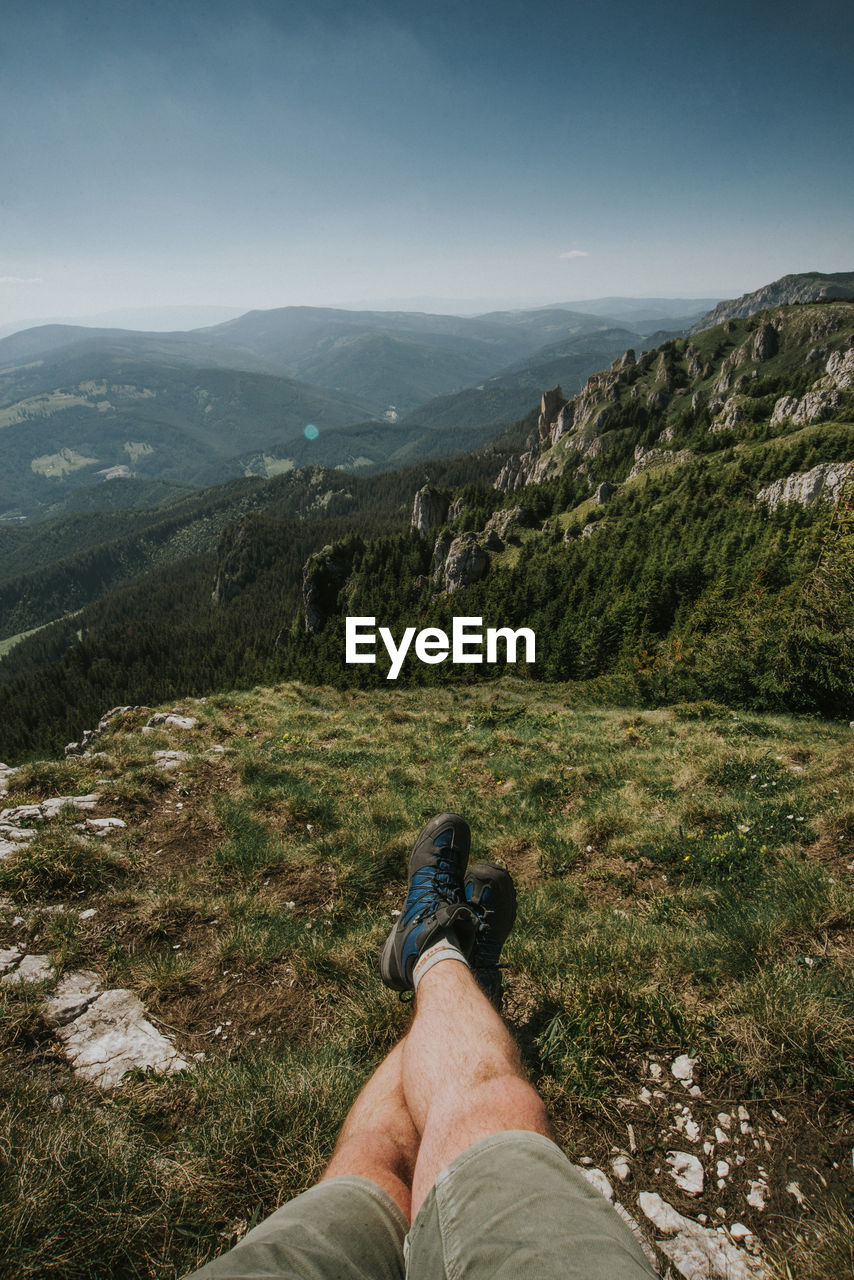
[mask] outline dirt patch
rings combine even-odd
[[[615,852],[594,856],[584,881],[584,888],[598,905],[611,906],[632,899],[664,894],[673,896],[673,889],[659,869],[646,859],[630,860]]]
[[[225,840],[226,836],[221,826],[207,814],[178,814],[171,810],[165,810],[151,817],[138,831],[143,862],[139,870],[147,879],[167,877],[190,866],[204,863]]]
[[[510,872],[517,888],[527,888],[543,879],[540,861],[542,850],[521,839],[508,839],[494,845],[487,853],[487,858],[492,861],[504,864]]]
[[[275,902],[293,904],[292,909],[296,915],[312,915],[317,912],[331,909],[338,895],[338,886],[336,870],[331,864],[298,864],[288,863],[264,870],[259,882],[259,889],[265,899],[271,899]]]
[[[225,1054],[237,1047],[284,1036],[297,1039],[307,1037],[323,1022],[310,991],[301,984],[294,970],[285,962],[244,969],[224,968],[201,983],[189,983],[177,992],[164,992],[148,996],[147,1007],[156,1024],[171,1035],[181,1049],[192,1053]]]

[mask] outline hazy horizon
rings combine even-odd
[[[335,0],[287,4],[253,0],[239,10],[223,0],[169,7],[158,0],[12,0],[4,16],[0,314],[0,331],[59,316],[77,320],[119,310],[214,307],[233,313],[293,305],[375,309],[433,299],[467,313],[621,297],[729,298],[792,272],[851,268],[854,179],[846,130],[853,95],[849,74],[854,16],[848,4],[821,3],[807,15],[793,4],[724,2],[708,11],[656,0],[641,9],[622,0],[599,9],[536,0],[530,5],[370,0],[356,10]]]

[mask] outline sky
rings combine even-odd
[[[0,60],[0,325],[132,308],[395,305],[448,310],[537,305],[608,296],[733,297],[793,271],[854,271],[853,10],[849,0],[805,6],[802,0],[616,3],[485,0],[349,0],[184,0],[167,4],[145,0],[5,0]]]

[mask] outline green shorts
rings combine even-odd
[[[373,1182],[359,1177],[338,1177],[319,1184],[280,1208],[227,1253],[185,1280],[388,1280],[570,1280],[655,1280],[655,1273],[633,1235],[607,1200],[593,1188],[554,1143],[538,1134],[512,1130],[487,1137],[463,1152],[439,1175],[407,1235],[408,1222],[391,1197]]]

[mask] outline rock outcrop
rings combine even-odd
[[[697,333],[728,320],[747,317],[765,309],[779,306],[820,301],[826,299],[854,297],[854,272],[830,274],[811,272],[788,275],[758,290],[735,299],[721,302],[694,325],[691,331]]]
[[[67,744],[64,752],[66,757],[85,756],[90,754],[90,749],[100,736],[108,729],[112,722],[128,711],[146,709],[137,707],[125,706],[116,706],[102,716],[94,730],[84,730],[83,735],[80,741]]]
[[[495,533],[502,542],[507,540],[512,534],[515,528],[521,528],[526,526],[528,522],[526,514],[521,507],[516,506],[497,511],[489,518],[484,527],[484,534]]]
[[[506,461],[500,471],[494,483],[494,489],[505,492],[510,492],[523,487],[528,483],[533,470],[536,454],[532,451],[518,455],[511,455]]]
[[[448,497],[435,488],[429,485],[425,485],[415,494],[411,524],[419,533],[426,533],[445,524],[448,518],[449,504]]]
[[[538,423],[539,447],[508,459],[494,483],[496,489],[507,492],[547,479],[561,470],[561,464],[552,451],[555,444],[569,436],[569,447],[576,450],[584,458],[595,458],[617,446],[626,433],[607,429],[621,388],[631,385],[645,368],[644,359],[637,361],[632,350],[613,362],[609,370],[594,374],[574,398],[566,402],[559,386],[543,395]],[[656,382],[655,390],[669,397],[670,357],[665,351],[661,356],[661,380]]]
[[[852,463],[823,463],[804,473],[795,473],[771,483],[757,491],[757,501],[767,502],[772,511],[779,503],[795,502],[808,506],[820,500],[830,503],[835,502],[846,478],[852,471]]]
[[[310,632],[321,630],[330,616],[335,612],[338,594],[348,577],[352,562],[352,552],[342,544],[326,546],[309,557],[303,569],[302,591],[305,631]]]
[[[537,427],[539,438],[541,442],[547,438],[552,425],[558,417],[560,412],[567,403],[560,386],[558,384],[554,389],[545,392],[542,397]]]
[[[454,539],[450,544],[443,568],[444,587],[448,594],[480,580],[486,573],[489,562],[489,556],[482,535],[474,533],[465,533]]]
[[[677,451],[654,448],[648,450],[639,445],[635,451],[635,462],[627,478],[631,480],[644,471],[671,465],[681,465],[693,460],[694,454],[689,450],[683,450]]]
[[[54,998],[48,1005],[48,1016],[52,1017],[65,1052],[77,1075],[103,1091],[119,1088],[127,1071],[142,1070],[169,1073],[188,1068],[190,1064],[182,1058],[171,1042],[146,1018],[144,1005],[132,991],[118,988],[100,992],[96,975],[84,971],[68,975],[60,985]],[[64,1020],[68,1009],[81,1011],[69,1021]]]
[[[825,389],[817,388],[808,392],[800,399],[789,396],[780,397],[775,404],[771,419],[771,426],[778,425],[788,418],[793,425],[800,426],[825,421],[835,416],[840,404],[839,392],[835,389]]]

